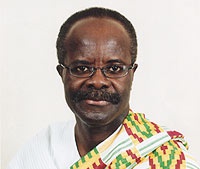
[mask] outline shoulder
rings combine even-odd
[[[146,154],[145,160],[146,158],[147,165],[149,165],[153,168],[158,165],[163,167],[164,168],[185,168],[200,169],[199,165],[197,163],[188,150],[188,145],[186,141],[185,140],[184,135],[179,132],[170,129],[164,126],[161,126],[153,122],[146,118],[144,114],[138,113],[131,113],[130,115],[129,113],[129,118],[127,124],[127,126],[131,127],[132,133],[134,133],[134,141],[140,148],[142,144],[142,150],[145,150]]]
[[[158,137],[156,141],[156,143],[160,141],[162,138],[162,133],[165,133],[164,136],[167,136],[167,139],[163,141],[163,143],[159,145],[159,143],[153,151],[149,153],[148,158],[148,162],[151,167],[159,165],[159,166],[163,166],[163,168],[183,168],[200,169],[200,167],[190,153],[188,149],[188,144],[183,134],[177,131],[169,129],[169,128],[165,126],[161,126],[153,122],[146,118],[144,114],[139,113],[134,115],[138,118],[135,118],[139,120],[138,126],[145,125],[145,129],[143,129],[144,132],[146,130],[147,133],[151,133],[150,137],[146,138],[146,142],[152,139],[153,143],[155,141],[152,137]]]
[[[149,164],[151,167],[156,166],[161,166],[164,168],[176,168],[195,169],[200,169],[200,167],[199,165],[189,152],[187,148],[185,147],[181,141],[174,139],[174,140],[172,139],[167,142],[166,142],[157,148],[152,152],[149,154],[148,158]]]
[[[62,122],[53,124],[42,130],[23,146],[10,163],[8,167],[8,169],[27,169],[31,168],[38,169],[56,169],[56,163],[54,155],[54,149],[56,149],[57,145],[58,145],[66,140],[66,134],[70,135],[70,134],[66,132],[70,132],[70,127],[71,129],[74,124],[73,120],[68,122]]]

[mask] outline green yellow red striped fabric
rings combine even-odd
[[[140,169],[188,169],[200,169],[200,168],[192,157],[188,154],[187,150],[188,146],[182,134],[178,132],[174,131],[169,131],[146,119],[144,114],[138,113],[134,113],[130,110],[128,115],[125,119],[122,125],[107,139],[101,143],[87,154],[80,159],[71,166],[70,169],[133,169],[131,168]]]

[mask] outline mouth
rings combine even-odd
[[[103,100],[94,100],[86,99],[85,101],[88,105],[101,106],[105,106],[109,104],[110,102]]]

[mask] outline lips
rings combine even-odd
[[[104,100],[97,100],[99,101],[95,100],[90,100],[88,99],[84,101],[86,102],[86,103],[90,105],[99,106],[105,106],[109,104],[109,102]]]

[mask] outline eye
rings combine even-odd
[[[112,73],[119,73],[123,72],[124,68],[124,66],[122,65],[110,65],[112,66],[107,66],[106,69],[107,72]]]
[[[76,67],[76,70],[80,72],[85,72],[89,70],[89,68],[85,66],[80,66]]]
[[[88,73],[90,70],[91,69],[87,66],[79,65],[81,66],[76,66],[71,68],[71,72],[74,74],[81,74]]]

